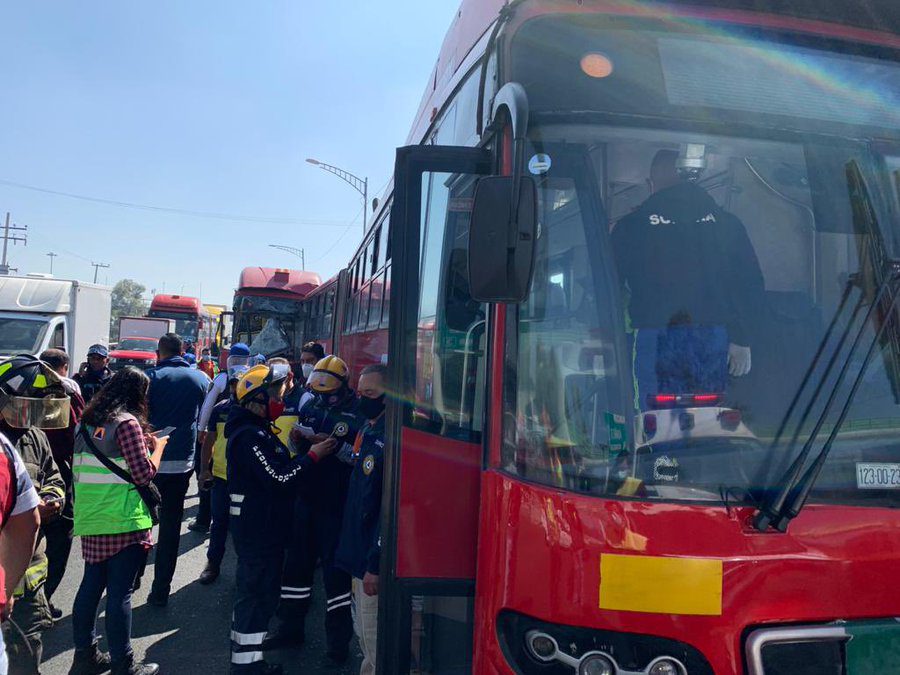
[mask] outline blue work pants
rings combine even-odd
[[[126,547],[111,557],[99,563],[85,563],[83,577],[74,602],[72,617],[75,648],[87,649],[97,640],[95,627],[97,611],[102,594],[105,589],[107,596],[105,623],[110,655],[113,661],[120,661],[132,655],[132,648],[130,643],[132,611],[131,605],[132,589],[137,575],[146,560],[147,552],[141,544],[134,544]]]

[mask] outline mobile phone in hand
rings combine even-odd
[[[162,429],[152,432],[151,435],[159,439],[165,438],[169,436],[176,428],[175,426],[167,426]]]

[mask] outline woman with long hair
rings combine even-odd
[[[74,533],[81,537],[85,572],[73,606],[73,628],[76,651],[70,675],[94,675],[111,670],[114,675],[153,675],[158,672],[158,665],[135,661],[131,644],[131,595],[136,576],[143,565],[152,543],[150,511],[135,487],[149,484],[158,467],[166,441],[147,434],[147,395],[150,380],[141,370],[126,366],[94,395],[84,412],[75,442],[73,466],[75,493]],[[107,593],[106,624],[109,654],[98,650],[95,628],[97,609],[104,589]],[[130,474],[128,481],[109,468],[110,462]]]

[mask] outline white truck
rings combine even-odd
[[[108,345],[111,305],[111,288],[104,286],[80,281],[49,278],[45,275],[0,276],[0,357],[24,353],[38,355],[48,347],[64,349],[70,355],[70,374],[74,374],[85,357],[89,346],[96,343]]]

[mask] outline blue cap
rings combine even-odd
[[[245,343],[239,342],[232,345],[230,351],[230,355],[239,356],[250,356],[250,349]]]
[[[94,344],[89,347],[87,352],[87,356],[96,355],[100,356],[104,358],[108,357],[109,353],[108,349],[105,345],[99,344]]]
[[[196,362],[196,358],[195,354],[191,352],[186,352],[188,353],[185,353],[183,358],[190,364],[195,364]]]

